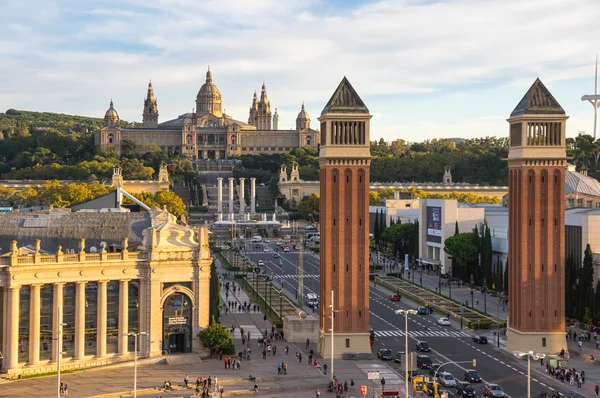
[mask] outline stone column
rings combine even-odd
[[[102,358],[106,356],[107,322],[107,285],[108,281],[104,280],[105,281],[98,281],[97,316],[97,350],[96,355],[98,358]]]
[[[12,287],[7,289],[8,290],[7,299],[7,312],[8,328],[6,347],[8,351],[4,354],[5,358],[4,368],[13,369],[18,366],[18,353],[19,349],[18,345],[19,331],[19,299],[20,287]]]
[[[217,213],[222,213],[222,209],[223,191],[223,187],[222,185],[223,179],[224,178],[221,177],[217,178],[218,184],[217,203]]]
[[[239,178],[240,184],[239,201],[240,199],[240,214],[244,215],[245,199],[245,178]]]
[[[128,355],[128,300],[128,284],[129,280],[119,280],[119,303],[118,326],[119,330],[118,343],[118,355]]]
[[[85,313],[86,303],[85,294],[86,282],[77,282],[76,287],[75,319],[75,360],[83,360],[85,356]]]
[[[256,178],[250,178],[251,186],[251,207],[250,212],[253,216],[256,212]]]
[[[64,314],[64,308],[59,311],[59,307],[63,307],[63,293],[64,283],[60,282],[58,283],[54,283],[53,298],[53,316],[52,327],[53,331],[52,335],[53,339],[52,344],[52,362],[57,362],[59,353],[59,346],[62,351],[62,343],[63,337],[62,333],[58,334],[60,326],[59,323],[63,323],[63,319],[59,319],[59,314]]]
[[[228,202],[229,207],[228,211],[229,213],[233,213],[234,212],[233,208],[234,188],[234,179],[235,178],[231,177],[229,179],[229,198]]]
[[[36,365],[39,363],[40,351],[40,293],[41,284],[34,284],[30,286],[30,319],[29,328],[30,332],[29,341],[29,365]]]

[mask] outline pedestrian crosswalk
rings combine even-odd
[[[275,278],[273,279],[282,279],[280,278],[287,279],[297,279],[298,277],[298,275],[287,274],[283,275],[279,275],[275,274],[273,277]],[[303,278],[319,278],[319,275],[315,274],[305,274],[304,273]]]
[[[274,253],[275,253],[281,256],[281,255],[292,254],[296,254],[300,253],[297,251],[293,251],[285,252],[281,251],[277,252],[269,251],[270,252],[260,251],[254,251],[250,252],[242,252],[245,253],[247,255],[271,255]],[[304,254],[308,253],[305,250]]]
[[[454,337],[456,338],[471,337],[471,335],[467,333],[458,331],[446,330],[429,330],[425,331],[409,331],[409,337]],[[390,331],[375,331],[375,337],[405,337],[405,331],[395,330]]]

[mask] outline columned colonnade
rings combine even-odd
[[[239,178],[239,214],[245,214],[245,182],[246,178]],[[250,178],[250,214],[256,214],[256,178]],[[218,184],[217,185],[218,189],[217,196],[217,213],[223,213],[223,178],[218,176],[217,180]],[[234,200],[233,202],[235,184],[233,177],[229,177],[229,188],[228,209],[228,213],[234,213]]]

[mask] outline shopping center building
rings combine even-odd
[[[190,352],[200,350],[198,332],[209,324],[209,292],[211,259],[208,244],[208,231],[206,227],[194,228],[176,223],[175,217],[166,211],[155,208],[145,212],[89,212],[51,211],[35,213],[8,213],[0,215],[0,240],[5,254],[0,256],[0,317],[2,326],[0,330],[1,370],[11,378],[56,371],[59,352],[62,352],[61,370],[78,369],[109,364],[133,359],[134,339],[130,334],[138,334],[138,353],[143,357],[158,357],[166,350],[172,352]],[[7,243],[6,236],[20,237]],[[16,235],[14,228],[22,232]]]

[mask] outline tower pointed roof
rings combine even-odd
[[[368,109],[362,100],[356,92],[346,77],[344,76],[334,93],[321,113],[322,116],[328,113],[370,113]]]
[[[538,77],[510,115],[511,117],[532,114],[560,114],[564,115],[565,111],[564,110]]]

